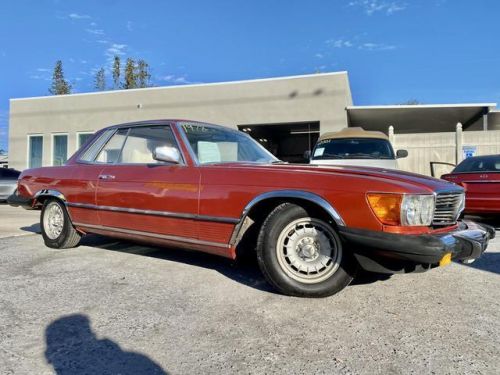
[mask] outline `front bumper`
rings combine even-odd
[[[21,206],[22,207],[26,209],[32,209],[33,207],[33,199],[24,197],[18,195],[17,190],[7,198],[7,202],[10,206],[17,207]]]
[[[364,269],[374,272],[391,273],[402,273],[423,271],[438,266],[440,261],[446,254],[450,253],[453,260],[468,262],[478,258],[486,250],[489,240],[495,237],[495,229],[486,225],[480,224],[470,221],[463,221],[458,224],[458,228],[453,231],[436,234],[416,235],[405,235],[346,228],[340,229],[341,236],[346,244],[354,253],[357,260]]]

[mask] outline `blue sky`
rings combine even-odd
[[[162,1],[70,0],[12,0],[2,2],[0,30],[0,148],[7,148],[8,98],[48,95],[52,67],[57,59],[63,60],[66,77],[71,81],[76,92],[93,91],[93,74],[100,67],[108,67],[113,55],[146,59],[152,67],[153,83],[157,86],[250,79],[345,70],[349,72],[354,103],[360,105],[400,103],[414,98],[424,103],[500,102],[500,30],[498,26],[499,2],[495,0],[413,0],[333,0],[329,1],[301,0]]]

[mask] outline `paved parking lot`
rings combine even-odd
[[[271,292],[254,265],[236,265],[218,257],[172,249],[153,248],[91,236],[85,239],[84,245],[72,250],[52,250],[44,247],[40,236],[35,234],[37,217],[28,211],[0,242],[0,374],[159,373],[260,373],[422,374],[440,373],[495,374],[500,366],[500,240],[496,239],[482,259],[470,266],[455,264],[423,274],[400,275],[386,279],[365,276],[336,296],[324,299],[301,299],[282,296]],[[0,206],[0,230],[12,224],[10,207]]]

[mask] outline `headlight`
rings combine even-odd
[[[435,204],[435,200],[434,195],[404,195],[401,206],[401,225],[408,226],[427,226],[431,225],[433,219]]]
[[[419,226],[427,226],[431,225],[433,218],[435,206],[435,200],[434,195],[410,195],[387,193],[368,193],[367,199],[374,213],[381,222],[386,225]]]

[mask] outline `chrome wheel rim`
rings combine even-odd
[[[43,223],[45,232],[48,238],[53,240],[58,238],[61,234],[63,229],[64,221],[64,216],[63,211],[59,204],[52,202],[46,206],[43,218]]]
[[[283,229],[279,236],[276,249],[278,262],[283,271],[291,278],[302,283],[312,284],[321,282],[329,278],[336,272],[339,267],[342,255],[342,249],[339,238],[328,225],[320,220],[312,218],[301,218],[290,223]]]

